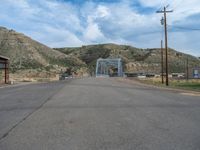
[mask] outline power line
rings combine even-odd
[[[173,10],[174,10],[180,6],[184,1],[185,0],[181,0],[179,3],[174,6]]]
[[[167,32],[167,13],[169,13],[174,12],[172,10],[168,11],[168,9],[167,11],[165,6],[164,9],[165,10],[158,11],[155,13],[160,13],[164,14],[164,16],[163,21],[165,22],[160,21],[162,22],[160,23],[164,23],[165,35],[165,47],[166,61],[166,86],[170,85],[169,84],[168,73],[168,47]]]
[[[177,26],[167,25],[173,28],[175,28],[185,30],[189,30],[200,31],[200,28],[191,28],[179,26]]]
[[[156,10],[161,10],[163,7],[163,5],[168,6],[169,6],[168,0],[162,0],[164,1],[160,3],[159,8],[158,6]],[[172,0],[172,1],[173,1],[174,0]],[[171,3],[171,2],[170,1],[170,3]],[[166,8],[167,8],[167,7],[166,6]]]

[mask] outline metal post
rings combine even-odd
[[[188,60],[188,56],[187,58],[187,62],[186,60],[187,68],[187,80],[189,80],[189,69]]]
[[[122,63],[120,59],[120,61],[120,74],[121,78],[123,76]]]
[[[118,58],[118,78],[120,75],[120,62]]]
[[[122,77],[122,64],[121,59],[118,59],[118,76],[121,77]]]
[[[96,67],[96,78],[98,76],[98,72],[99,64],[99,60],[97,60]]]
[[[103,70],[102,66],[102,62],[100,62],[100,74],[102,75]]]

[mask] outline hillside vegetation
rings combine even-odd
[[[67,55],[56,50],[50,48],[22,34],[18,33],[13,30],[9,30],[5,28],[1,27],[0,28],[0,54],[6,56],[10,58],[10,67],[12,72],[15,72],[16,70],[29,69],[38,69],[43,70],[48,69],[46,70],[52,69],[56,69],[62,67],[80,66],[85,66],[85,63],[78,59],[78,58],[71,56],[70,57]]]
[[[127,72],[145,72],[160,73],[161,67],[160,68],[161,56],[161,50],[157,48],[149,49],[141,49],[130,46],[125,45],[107,44],[101,44],[97,45],[92,45],[73,48],[56,48],[56,50],[71,56],[75,56],[79,59],[80,59],[87,64],[91,72],[94,72],[94,69],[96,64],[96,60],[99,58],[122,58],[124,66],[124,71]],[[174,72],[185,72],[187,58],[190,65],[188,66],[193,67],[200,66],[200,60],[196,57],[179,52],[172,49],[169,49],[168,56],[169,54],[169,70],[171,73]]]
[[[145,72],[160,73],[160,62],[161,58],[160,53],[160,49],[156,48],[150,49],[141,49],[126,45],[106,44],[101,44],[70,48],[57,48],[53,49],[38,42],[24,35],[13,30],[9,30],[3,27],[0,27],[0,55],[6,56],[10,58],[10,71],[20,76],[21,70],[25,70],[25,75],[30,69],[35,71],[34,77],[40,74],[44,74],[44,72],[49,72],[53,70],[57,72],[57,73],[63,69],[70,68],[75,72],[81,72],[81,74],[94,74],[95,71],[96,61],[99,58],[122,58],[125,72]],[[187,57],[190,67],[200,66],[200,60],[193,56],[184,54],[169,48],[169,72],[185,72]]]

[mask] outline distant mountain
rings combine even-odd
[[[55,48],[55,50],[57,50],[61,52],[67,54],[65,55],[75,56],[79,59],[80,59],[87,64],[89,69],[90,69],[91,73],[94,73],[97,58],[118,58],[118,57],[122,58],[122,59],[124,63],[124,71],[127,72],[149,72],[160,73],[161,69],[160,65],[161,59],[161,51],[159,48],[145,49],[141,49],[126,45],[106,44],[99,44],[97,45],[92,45],[73,48]],[[189,67],[193,67],[200,66],[200,60],[196,57],[179,52],[172,49],[169,49],[168,55],[169,57],[169,72],[185,72],[186,68],[186,61],[188,58],[189,66]]]
[[[160,73],[160,63],[161,57],[159,48],[147,49],[141,49],[126,45],[106,44],[101,44],[84,46],[80,47],[70,48],[57,48],[53,49],[38,42],[24,35],[13,30],[9,30],[3,27],[0,27],[0,55],[6,56],[10,58],[10,64],[11,72],[13,73],[18,70],[26,70],[30,69],[37,70],[40,72],[52,70],[60,70],[63,68],[70,68],[74,71],[79,70],[80,74],[89,73],[94,75],[96,64],[96,60],[99,58],[122,58],[125,72],[149,72]],[[189,66],[191,67],[200,66],[200,59],[193,56],[189,55],[176,51],[172,49],[169,49],[169,72],[185,72],[186,68],[186,61],[188,58]]]
[[[13,30],[8,30],[7,28],[1,27],[0,28],[0,55],[2,55],[6,56],[10,58],[10,63],[11,71],[13,71],[21,69],[36,69],[40,68],[41,70],[53,68],[57,69],[60,67],[64,67],[79,66],[77,67],[85,66],[85,63],[83,62],[79,59],[77,57],[69,56],[56,50],[50,48],[26,36],[20,33],[18,33]]]

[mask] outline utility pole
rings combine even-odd
[[[188,59],[188,55],[187,58],[187,62],[186,60],[187,70],[187,82],[189,79],[189,66]]]
[[[170,85],[169,84],[168,71],[168,48],[167,33],[167,19],[166,14],[169,13],[174,12],[172,11],[166,11],[166,7],[164,7],[164,11],[158,11],[155,13],[164,13],[164,21],[165,35],[165,46],[166,60],[166,86]]]
[[[162,82],[163,85],[164,81],[164,77],[163,79],[164,73],[163,66],[164,68],[163,64],[164,66],[163,61],[163,40],[161,40],[161,70]]]

